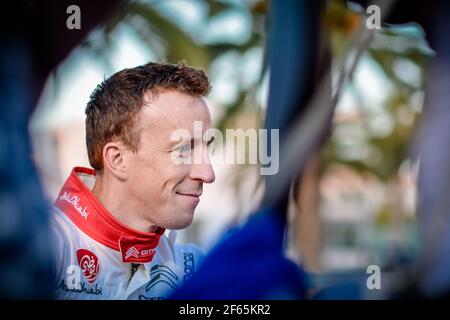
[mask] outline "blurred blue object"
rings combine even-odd
[[[52,290],[53,276],[52,271],[53,261],[49,251],[49,234],[47,205],[44,199],[35,169],[30,156],[31,150],[27,127],[28,123],[28,117],[33,108],[30,96],[31,76],[30,54],[28,50],[28,46],[24,41],[16,40],[3,41],[0,51],[0,97],[1,101],[0,134],[0,298],[14,299],[45,298],[52,298]]]
[[[433,17],[427,30],[428,39],[436,55],[430,62],[427,71],[425,103],[421,126],[415,146],[415,152],[420,158],[418,185],[418,219],[421,238],[421,259],[419,268],[418,283],[421,292],[427,297],[447,296],[450,292],[450,199],[448,195],[450,190],[450,152],[448,147],[450,143],[450,111],[449,107],[450,95],[449,87],[450,79],[450,42],[448,38],[450,31],[450,3],[446,1],[435,1],[434,6]]]
[[[282,216],[274,210],[263,209],[252,216],[246,224],[229,232],[216,246],[190,280],[181,288],[172,295],[170,299],[209,299],[213,300],[224,299],[304,299],[306,290],[305,279],[305,273],[283,255],[283,232],[284,226]]]

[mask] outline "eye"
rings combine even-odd
[[[179,158],[180,157],[184,157],[188,156],[191,150],[191,149],[190,145],[186,144],[184,145],[183,145],[178,148],[177,149]]]

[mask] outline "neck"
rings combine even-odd
[[[159,227],[143,218],[139,211],[133,205],[131,198],[122,186],[122,184],[107,178],[101,173],[97,171],[95,184],[92,191],[95,196],[108,211],[111,215],[123,224],[132,229],[147,233],[156,232]]]

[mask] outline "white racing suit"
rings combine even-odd
[[[161,228],[156,233],[144,233],[125,226],[112,216],[95,197],[91,190],[95,182],[95,171],[91,169],[75,167],[59,193],[51,218],[51,226],[56,262],[56,296],[61,299],[131,299],[150,300],[163,299],[188,280],[197,267],[202,256],[199,249],[194,244],[184,245],[175,244],[175,232],[171,231],[167,237]]]

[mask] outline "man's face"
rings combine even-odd
[[[208,108],[204,101],[201,97],[194,97],[174,91],[166,91],[151,99],[146,95],[144,105],[138,117],[137,126],[140,131],[140,143],[138,151],[134,153],[128,153],[129,173],[126,180],[134,205],[143,218],[160,227],[171,229],[178,229],[185,228],[192,222],[194,211],[200,200],[203,183],[212,183],[215,178],[214,172],[209,160],[207,145],[212,141],[204,141],[203,136],[204,131],[211,127],[211,120]],[[191,139],[173,140],[173,131],[183,129],[189,131]],[[194,121],[201,122],[203,131],[201,137],[195,137],[194,132]],[[182,159],[195,154],[200,161],[191,162],[187,161],[174,161],[174,159]]]

